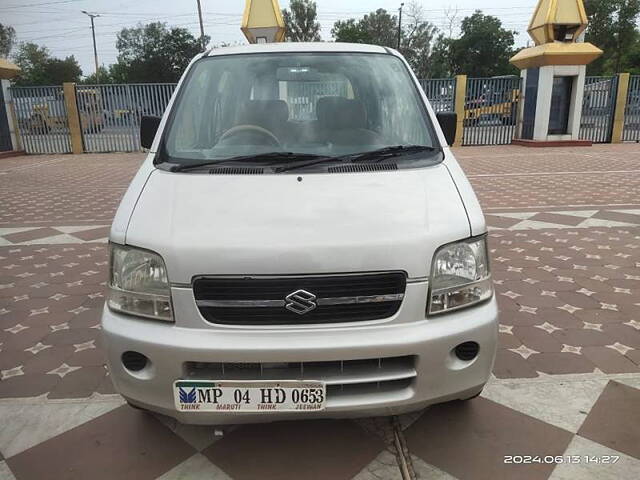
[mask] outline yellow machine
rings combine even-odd
[[[67,129],[67,118],[64,106],[64,99],[61,92],[60,97],[45,103],[40,103],[33,105],[31,115],[27,122],[27,127],[31,133],[38,134],[44,134],[54,131],[61,131]],[[89,90],[79,90],[76,92],[79,112],[82,128],[85,133],[92,133],[101,131],[103,127],[103,107],[102,98],[100,92],[94,89]]]
[[[473,126],[479,124],[481,120],[496,121],[506,125],[511,125],[515,124],[517,113],[517,108],[520,95],[519,89],[513,89],[509,92],[487,92],[475,99],[468,101],[465,106],[465,126]]]

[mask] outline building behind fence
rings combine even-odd
[[[30,87],[11,87],[9,91],[12,116],[17,126],[20,147],[30,154],[82,152],[128,152],[140,150],[139,128],[141,117],[146,115],[161,116],[165,110],[175,89],[176,84],[66,85],[64,86]],[[422,80],[421,85],[435,112],[456,111],[462,131],[458,136],[458,145],[508,145],[519,133],[518,119],[523,97],[521,78],[513,76],[488,78],[468,78],[459,76],[455,78]],[[640,141],[640,76],[620,75],[611,77],[586,77],[580,138],[599,143],[618,141]],[[334,82],[315,82],[311,84],[293,85],[281,94],[290,106],[291,120],[303,121],[312,119],[315,104],[321,96],[349,96],[348,85]]]

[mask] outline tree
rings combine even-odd
[[[110,70],[103,66],[99,66],[99,76],[98,78],[99,82],[97,81],[95,72],[87,76],[79,82],[79,83],[90,85],[98,83],[103,84],[109,84],[114,83]]]
[[[379,9],[376,11],[368,14],[359,20],[354,19],[342,20],[335,22],[331,32],[336,42],[365,43],[395,48],[397,44],[398,17],[392,16],[384,9]]]
[[[588,66],[590,75],[609,75],[638,68],[638,64],[633,62],[637,57],[628,54],[635,49],[635,44],[640,41],[640,32],[637,24],[640,13],[640,0],[585,0],[585,6],[589,20],[585,40],[592,43],[603,50],[604,54]]]
[[[412,67],[414,71],[419,78],[425,78],[432,77],[431,72],[431,64],[430,60],[433,40],[437,32],[437,28],[429,22],[424,20],[424,12],[423,8],[413,1],[408,5],[406,17],[406,22],[403,22],[403,29],[401,39],[401,46],[400,50]]]
[[[0,23],[0,57],[7,58],[14,44],[15,40],[15,29],[11,26],[5,26]]]
[[[500,20],[494,16],[484,15],[481,11],[477,11],[472,15],[463,19],[461,26],[461,37],[456,39],[448,39],[442,36],[438,38],[432,58],[433,70],[445,76],[451,76],[457,74],[465,74],[476,77],[488,77],[500,75],[517,74],[517,69],[509,63],[509,59],[514,53],[515,31],[504,29]]]
[[[29,42],[27,43],[20,43],[16,52],[13,57],[17,66],[21,68],[20,75],[15,79],[15,84],[24,86],[39,85],[59,85],[65,82],[78,82],[82,74],[82,70],[74,56],[67,57],[63,60],[51,57],[47,48]]]
[[[125,28],[118,34],[116,44],[119,53],[117,63],[110,67],[110,73],[114,81],[121,83],[127,83],[140,82],[144,83],[159,82],[176,82],[194,56],[201,52],[201,41],[184,28],[175,28],[169,29],[165,23],[157,22],[130,28]],[[206,43],[210,42],[209,37],[205,37]]]
[[[339,42],[362,43],[374,44],[386,47],[397,48],[398,40],[398,17],[390,15],[386,10],[381,9],[366,15],[361,20],[351,19],[335,22],[331,35]],[[429,22],[424,20],[424,11],[417,3],[411,2],[408,6],[401,35],[401,45],[400,50],[406,58],[418,76],[422,78],[429,76],[430,66],[429,58],[431,54],[432,41],[437,31],[436,27]]]
[[[56,58],[51,58],[45,65],[44,70],[45,78],[48,80],[49,84],[59,85],[65,82],[79,82],[82,75],[82,70],[74,56],[72,55],[63,60]]]
[[[317,20],[317,7],[315,2],[310,0],[291,0],[290,5],[290,10],[286,9],[282,11],[286,29],[286,40],[292,42],[301,42],[320,41],[320,24]]]
[[[453,62],[450,52],[452,49],[452,45],[455,40],[442,34],[440,34],[434,43],[429,61],[430,65],[430,78],[447,78],[455,75],[456,67]]]

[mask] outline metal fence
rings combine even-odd
[[[611,141],[616,100],[617,81],[617,77],[591,77],[587,76],[585,80],[585,84],[580,131],[580,139],[589,140],[595,143],[606,143]]]
[[[25,151],[30,154],[63,153],[71,153],[71,145],[64,94],[62,86],[48,86],[44,87],[10,87],[9,91],[13,100],[20,134]]]
[[[177,84],[117,84],[115,85],[85,85],[76,87],[76,95],[83,134],[85,152],[140,151],[139,127],[141,117],[147,115],[162,116]]]
[[[626,106],[624,122],[623,137],[623,141],[633,141],[640,142],[640,75],[630,77],[629,89]]]
[[[281,93],[281,99],[285,100],[289,106],[289,119],[293,121],[308,121],[313,120],[317,117],[315,112],[318,99],[325,96],[335,96],[348,97],[349,89],[349,83],[336,81],[317,82],[286,82],[286,91]]]
[[[448,78],[446,79],[433,79],[421,80],[421,85],[434,110],[437,112],[454,111],[455,107],[455,102],[456,78]]]
[[[468,79],[465,102],[464,131],[463,145],[499,145],[510,144],[516,135],[518,105],[520,100],[521,82],[520,77],[510,77],[482,78],[472,78]]]

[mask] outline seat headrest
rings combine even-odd
[[[363,104],[358,100],[334,96],[328,96],[319,98],[316,106],[317,116],[319,123],[322,128],[333,130],[366,128],[366,112]]]
[[[245,124],[263,126],[267,126],[276,124],[283,124],[287,122],[289,117],[289,108],[286,102],[282,100],[251,100],[244,105],[238,116],[238,124]]]

